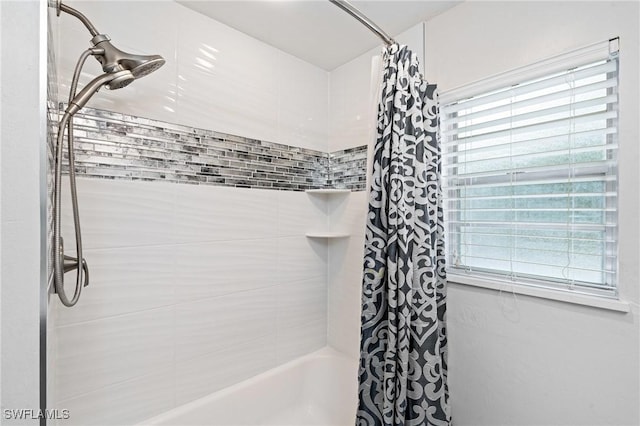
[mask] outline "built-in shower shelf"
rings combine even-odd
[[[346,189],[330,189],[311,189],[304,191],[311,195],[321,195],[320,199],[330,207],[330,200],[332,195],[341,195],[350,194],[352,190]],[[350,234],[346,232],[340,231],[322,230],[320,231],[310,231],[306,233],[306,238],[323,239],[327,240],[332,239],[348,238]]]
[[[343,238],[347,238],[350,236],[348,233],[340,232],[321,231],[319,232],[310,232],[306,233],[306,237],[311,238],[324,238],[328,239]]]
[[[329,195],[346,194],[351,193],[351,190],[347,189],[310,189],[305,191],[306,193],[313,194]]]

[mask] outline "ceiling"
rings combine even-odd
[[[382,43],[374,34],[348,14],[326,0],[251,0],[247,1],[191,0],[176,0],[181,4],[273,46],[327,70],[331,70],[343,64]],[[387,33],[394,36],[418,23],[429,19],[462,2],[461,1],[403,0],[386,0],[362,1],[354,0],[350,2]]]

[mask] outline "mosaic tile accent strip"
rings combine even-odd
[[[329,177],[328,186],[340,189],[349,189],[353,191],[362,191],[366,190],[367,147],[368,146],[364,145],[330,153],[329,156],[330,163],[329,168]]]
[[[142,180],[149,181],[160,180],[169,182],[281,190],[302,191],[309,189],[338,187],[359,190],[364,189],[366,166],[366,146],[330,153],[253,139],[96,109],[85,108],[74,116],[74,133],[76,153],[76,171],[79,176],[113,179]],[[340,166],[339,173],[333,173],[331,169],[333,163]]]

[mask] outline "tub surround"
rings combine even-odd
[[[327,267],[328,245],[305,237],[306,231],[328,221],[326,206],[303,192],[243,188],[79,177],[78,182],[85,254],[93,278],[74,309],[64,309],[56,302],[55,355],[55,406],[68,408],[74,415],[64,424],[95,425],[134,423],[194,400],[326,346],[327,342]],[[73,243],[68,227],[62,231],[70,251]],[[63,212],[63,223],[72,224],[69,206]]]
[[[328,226],[328,205],[303,193],[306,188],[340,187],[363,190],[365,150],[346,151],[367,141],[354,139],[351,144],[329,151],[327,147],[328,73],[172,2],[131,2],[127,14],[115,13],[109,2],[84,2],[80,8],[126,50],[129,39],[142,52],[161,52],[168,62],[160,71],[118,91],[101,91],[75,118],[78,168],[78,192],[86,259],[91,269],[91,283],[73,309],[62,309],[57,302],[54,311],[54,405],[69,409],[73,416],[64,424],[132,424],[207,395],[327,346],[327,278],[329,243],[305,237],[307,231]],[[60,41],[56,46],[61,93],[67,92],[72,65],[86,44],[85,29],[60,18]],[[63,193],[63,234],[68,250],[73,250],[69,194]],[[360,171],[331,175],[331,159],[338,164],[357,163]],[[160,25],[168,29],[159,36],[153,29]]]
[[[68,408],[73,415],[65,424],[132,424],[195,400],[327,346],[329,328],[338,329],[340,318],[345,320],[341,337],[353,337],[357,345],[359,299],[352,294],[359,286],[364,216],[366,210],[365,173],[369,123],[361,111],[350,110],[353,95],[358,107],[369,107],[367,92],[349,90],[353,84],[368,91],[371,60],[363,60],[359,72],[338,77],[172,2],[132,2],[124,16],[107,2],[73,2],[126,50],[129,42],[142,52],[161,52],[168,62],[160,71],[118,91],[100,91],[76,119],[79,202],[86,256],[93,278],[74,309],[54,308],[54,406]],[[62,16],[56,50],[61,94],[67,91],[77,54],[86,48],[86,30]],[[326,201],[302,192],[308,188],[347,188],[355,192]],[[343,229],[343,225],[354,236],[332,240],[305,237],[313,229]],[[72,223],[67,193],[63,193],[63,235],[69,251],[74,242],[67,228]],[[334,300],[348,313],[330,321],[328,299]],[[349,300],[337,301],[344,292],[327,289],[344,281]],[[343,118],[330,127],[328,115],[336,101],[334,113]],[[422,29],[419,25],[412,40],[422,46]],[[346,244],[355,249],[340,262]],[[160,25],[168,30],[159,35],[153,29]],[[329,131],[340,140],[328,138]]]
[[[304,194],[303,189],[328,185],[327,118],[327,72],[172,2],[130,2],[124,15],[108,2],[72,2],[111,36],[124,50],[161,53],[168,61],[160,71],[118,91],[101,90],[90,102],[95,109],[83,109],[75,119],[79,165],[78,190],[85,256],[91,269],[91,281],[74,309],[62,309],[54,299],[55,332],[54,405],[74,413],[65,425],[133,424],[199,398],[326,346],[327,340],[327,243],[306,238],[304,232],[328,221],[326,206]],[[86,29],[62,16],[56,54],[61,93],[67,92],[74,62],[86,46]],[[68,192],[63,194],[63,234],[68,250],[73,248]]]

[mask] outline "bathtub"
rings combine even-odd
[[[357,404],[357,362],[327,347],[239,383],[140,423],[140,425],[161,425],[184,426],[196,425],[219,426],[252,425],[277,426],[352,426],[355,422],[355,416]]]

